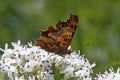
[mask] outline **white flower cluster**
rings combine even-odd
[[[113,69],[114,68],[110,68],[107,72],[107,70],[102,74],[100,73],[96,75],[98,76],[93,79],[97,80],[120,80],[120,71],[119,67],[116,73],[115,73]]]
[[[26,80],[26,77],[24,76],[27,76],[27,79],[30,80],[35,80],[36,76],[38,78],[48,79],[49,78],[52,80],[53,76],[53,71],[51,70],[51,66],[52,66],[49,60],[50,60],[49,57],[50,56],[47,52],[43,50],[38,47],[34,46],[31,45],[33,44],[27,43],[29,44],[24,46],[20,44],[22,42],[18,41],[17,43],[12,43],[13,49],[8,48],[8,44],[5,45],[5,50],[1,49],[4,53],[1,58],[0,63],[0,69],[5,72],[9,74],[8,75],[10,79],[11,80]]]
[[[9,80],[66,80],[70,78],[74,78],[80,80],[120,80],[120,69],[118,69],[116,73],[113,70],[113,68],[109,69],[109,71],[106,71],[102,74],[100,73],[96,75],[97,76],[93,78],[89,75],[92,73],[93,73],[92,68],[95,67],[96,64],[94,63],[91,65],[88,60],[88,59],[85,58],[84,55],[80,55],[80,50],[79,52],[75,52],[75,51],[71,53],[64,56],[56,55],[55,53],[51,53],[47,52],[39,47],[37,46],[33,46],[32,43],[28,43],[27,45],[21,45],[21,43],[19,39],[18,42],[13,43],[12,41],[12,47],[14,48],[9,48],[7,43],[5,46],[5,49],[0,49],[3,53],[0,60],[0,70],[3,72],[7,73]]]
[[[56,68],[60,69],[60,72],[56,73],[59,74],[64,74],[63,77],[65,80],[72,77],[79,78],[82,80],[91,80],[90,73],[92,73],[92,69],[95,65],[95,63],[94,62],[91,66],[88,60],[83,57],[85,56],[81,56],[79,52],[72,52],[70,55],[60,56],[53,53],[49,53],[37,46],[33,46],[32,43],[28,43],[27,45],[21,45],[21,43],[19,39],[18,42],[14,43],[12,41],[12,44],[13,48],[8,48],[8,44],[5,45],[5,49],[2,49],[0,48],[1,51],[3,51],[3,55],[1,56],[0,63],[0,67],[1,71],[5,72],[7,73],[10,80],[56,80],[55,78]]]
[[[91,66],[88,60],[84,58],[84,54],[83,56],[81,56],[79,51],[76,55],[75,51],[74,53],[69,54],[71,55],[66,55],[63,61],[63,66],[62,64],[63,71],[61,72],[66,73],[65,76],[67,78],[71,77],[69,76],[74,77],[78,77],[83,80],[89,80],[87,79],[91,80],[90,73],[92,73],[92,68],[95,67],[95,63],[94,62]]]

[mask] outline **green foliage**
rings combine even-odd
[[[46,29],[48,26],[53,25],[54,27],[58,20],[62,20],[62,21],[66,20],[69,16],[70,13],[78,14],[79,18],[79,23],[76,34],[75,35],[72,41],[72,46],[74,50],[81,50],[81,54],[85,54],[86,57],[92,62],[96,62],[97,66],[97,67],[102,66],[106,66],[107,63],[109,65],[113,63],[118,63],[120,60],[120,53],[119,55],[120,49],[119,51],[120,45],[120,10],[119,3],[120,5],[120,0],[72,0],[74,1],[66,0],[38,0],[0,0],[0,6],[1,4],[0,11],[0,47],[4,48],[4,43],[9,43],[13,41],[17,41],[19,39],[23,41],[23,43],[26,43],[30,41],[34,42],[33,40],[38,38],[39,36],[39,29]],[[118,65],[116,66],[120,66],[120,62]],[[115,66],[117,65],[115,64],[111,66]],[[7,79],[3,79],[1,80],[5,80]]]
[[[64,74],[60,72],[62,68],[62,65],[61,65],[57,67],[55,67],[55,63],[52,64],[52,68],[54,71],[54,79],[57,80],[64,80]]]

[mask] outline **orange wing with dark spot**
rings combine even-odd
[[[68,50],[68,48],[71,43],[72,37],[73,39],[74,34],[76,31],[76,30],[78,23],[78,16],[73,14],[71,14],[69,19],[65,22],[63,22],[59,21],[56,25],[56,29],[53,27],[51,26],[47,28],[49,29],[45,30],[41,30],[41,37],[37,40],[35,41],[35,45],[38,46],[39,46],[45,50],[49,52],[51,52],[55,53],[59,55],[69,54],[71,51],[72,50]]]

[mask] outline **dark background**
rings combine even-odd
[[[15,42],[19,39],[21,40],[23,44],[27,44],[31,40],[34,44],[34,39],[36,39],[40,36],[39,29],[47,29],[47,27],[51,25],[55,26],[58,21],[58,20],[65,21],[69,18],[70,13],[73,13],[79,16],[79,24],[77,28],[77,30],[74,36],[72,41],[72,45],[73,49],[77,51],[80,50],[81,54],[85,54],[85,57],[90,60],[91,63],[96,62],[97,65],[95,69],[100,71],[101,69],[105,69],[107,67],[114,66],[112,67],[119,66],[120,64],[120,0],[72,0],[74,1],[66,0],[0,0],[0,48],[4,48],[5,43],[7,43],[11,46],[11,42]],[[1,78],[2,76],[4,80],[4,76],[1,73]]]

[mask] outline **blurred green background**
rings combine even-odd
[[[34,42],[33,40],[38,38],[40,34],[39,33],[39,29],[45,29],[52,24],[55,28],[55,24],[59,21],[57,20],[66,21],[69,16],[70,13],[74,13],[74,14],[78,15],[79,19],[79,25],[78,25],[76,33],[72,41],[72,46],[74,50],[80,50],[81,54],[85,54],[85,56],[89,59],[91,63],[96,62],[97,65],[96,68],[100,69],[99,67],[105,68],[107,65],[107,67],[112,66],[120,66],[120,0],[0,0],[0,47],[3,48],[5,43],[9,43],[9,45],[13,42],[17,41],[19,39],[21,40],[23,44],[28,44],[26,43],[30,41]]]

